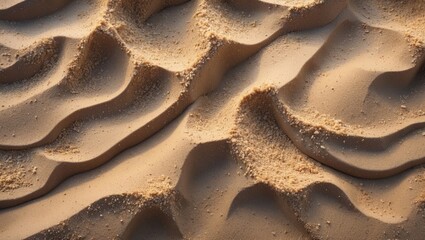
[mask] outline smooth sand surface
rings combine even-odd
[[[157,0],[2,0],[0,4],[0,239],[423,239],[425,230],[425,1],[370,0]]]

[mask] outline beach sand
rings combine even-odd
[[[0,5],[0,239],[347,239],[423,239],[425,229],[425,0],[370,0],[89,0],[1,0]]]

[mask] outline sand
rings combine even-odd
[[[0,239],[422,239],[425,234],[425,84],[425,1],[359,0],[83,0],[2,0],[0,4]]]

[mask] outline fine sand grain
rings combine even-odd
[[[425,1],[369,0],[80,0],[1,0],[0,5],[0,239],[423,239],[425,230]]]

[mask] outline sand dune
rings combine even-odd
[[[160,1],[112,0],[57,1],[38,0],[6,0],[0,4],[0,239],[337,239],[422,239],[424,222],[425,152],[422,146],[425,140],[425,106],[423,102],[425,53],[424,2],[383,0],[364,1],[350,0],[182,0]]]

